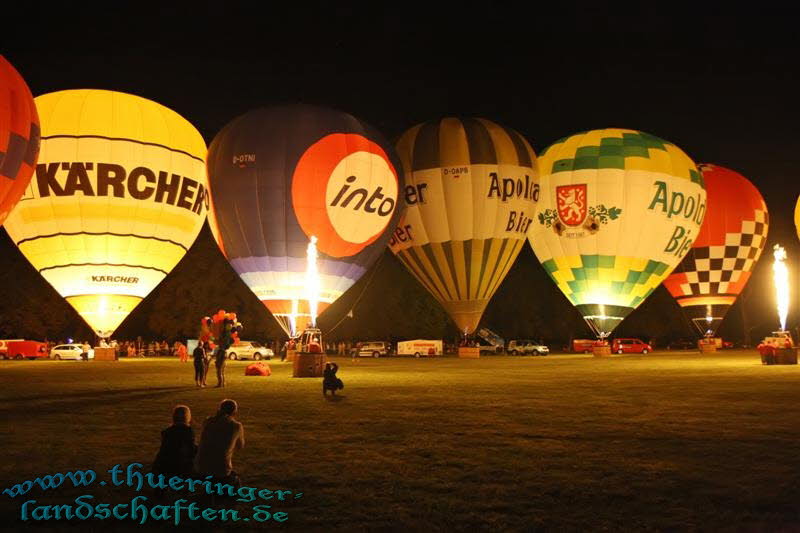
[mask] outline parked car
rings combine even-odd
[[[26,359],[33,360],[39,358],[48,358],[47,345],[42,342],[26,340],[16,340],[7,342],[6,347],[6,351],[2,358],[7,359],[14,359],[19,360]]]
[[[240,341],[230,346],[227,353],[227,357],[231,360],[248,359],[260,360],[265,359],[270,360],[274,355],[273,350],[264,346],[257,342],[253,341]]]
[[[594,345],[596,341],[591,339],[574,339],[572,343],[572,351],[576,353],[586,353],[584,354],[592,353]]]
[[[549,354],[549,348],[545,345],[540,344],[531,340],[511,340],[508,345],[506,352],[512,355],[534,355],[545,356]]]
[[[646,354],[652,351],[652,347],[639,339],[631,338],[619,338],[613,340],[612,347],[612,352],[620,354],[625,353],[637,353]]]
[[[84,350],[83,349],[83,345],[79,344],[61,344],[63,345],[58,345],[52,348],[50,352],[50,358],[57,360],[79,360],[83,359]],[[94,350],[90,347],[87,352],[87,359],[94,359]]]
[[[673,350],[690,350],[697,349],[697,341],[692,340],[688,339],[679,339],[673,341],[668,344],[668,349]]]
[[[376,358],[386,356],[391,354],[391,345],[389,342],[381,341],[362,342],[358,349],[358,353],[359,357],[372,357]]]

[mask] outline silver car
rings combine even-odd
[[[549,354],[549,348],[545,345],[538,344],[531,340],[513,340],[509,342],[506,352],[512,355],[534,355],[545,356]]]
[[[227,352],[227,356],[229,360],[248,359],[260,360],[264,359],[269,360],[274,356],[273,350],[264,346],[257,342],[253,341],[240,341],[230,346]]]
[[[50,358],[57,360],[79,360],[83,359],[84,347],[80,344],[64,344],[60,345],[57,345],[50,350]],[[87,352],[87,359],[94,359],[94,350],[90,347]]]

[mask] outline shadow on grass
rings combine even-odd
[[[325,398],[328,402],[335,403],[341,402],[347,397],[342,395],[328,396],[326,394]]]
[[[177,392],[198,390],[193,386],[175,386],[171,387],[162,387],[104,390],[88,392],[81,392],[53,395],[55,394],[15,398],[15,402],[25,402],[26,408],[21,410],[18,404],[0,404],[0,415],[10,418],[15,416],[28,417],[30,408],[35,408],[39,414],[46,414],[56,412],[67,412],[74,409],[84,409],[88,405],[99,405],[105,403],[109,404],[130,401],[140,399],[150,399],[160,396],[170,395]]]
[[[13,397],[14,401],[41,401],[56,400],[61,401],[67,398],[82,397],[94,397],[105,396],[143,392],[153,392],[174,391],[196,389],[196,386],[185,386],[159,387],[145,387],[126,389],[113,389],[93,391],[83,391],[71,393],[51,394],[32,396],[19,396]]]

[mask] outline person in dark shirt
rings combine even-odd
[[[206,361],[206,352],[203,343],[198,343],[197,347],[193,351],[193,358],[195,374],[196,387],[205,387]]]
[[[235,451],[244,448],[244,435],[243,426],[236,418],[238,411],[238,403],[231,399],[225,399],[220,404],[217,414],[206,419],[203,425],[196,461],[196,470],[201,477],[211,476],[218,481],[230,484],[238,488],[241,484],[238,474],[233,470],[232,459]]]
[[[161,432],[161,445],[154,462],[152,469],[154,474],[163,474],[167,480],[174,475],[186,478],[191,477],[194,471],[193,464],[197,449],[194,432],[191,426],[191,413],[189,407],[185,405],[177,405],[173,410],[173,424]],[[157,489],[155,496],[159,497],[163,495],[163,489]]]
[[[187,405],[176,405],[172,412],[172,425],[161,432],[161,445],[153,465],[153,473],[174,476],[191,476],[194,471],[194,457],[197,452],[197,446],[194,442],[194,431],[191,426],[192,420],[192,413]]]
[[[210,363],[214,352],[214,349],[210,342],[205,342],[203,345],[205,353],[204,364],[204,369],[202,381],[202,385],[204,388],[207,384],[207,377],[209,370]]]
[[[323,374],[323,395],[326,396],[329,389],[334,397],[336,394],[336,390],[341,390],[344,386],[342,380],[337,377],[336,374],[338,370],[338,365],[335,363],[326,363],[326,365]]]
[[[222,346],[218,346],[216,350],[215,357],[215,363],[218,383],[217,383],[216,387],[220,388],[225,386],[225,367],[227,360],[227,355],[224,350]]]

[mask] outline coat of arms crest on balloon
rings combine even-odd
[[[600,230],[601,225],[617,219],[623,211],[616,207],[607,207],[603,204],[592,206],[588,206],[588,184],[581,184],[561,185],[555,187],[556,209],[544,209],[538,216],[539,222],[546,227],[552,227],[559,236],[569,229],[566,236],[574,238],[596,233]]]
[[[556,187],[557,208],[559,217],[562,222],[568,226],[578,226],[585,220],[587,213],[587,184],[580,184],[578,185],[566,185]]]

